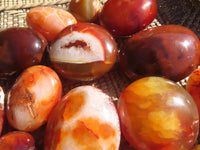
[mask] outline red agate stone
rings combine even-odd
[[[148,76],[160,76],[168,78],[174,81],[179,81],[183,79],[189,75],[195,69],[196,69],[199,63],[200,43],[198,37],[189,29],[185,27],[177,25],[163,25],[142,31],[136,34],[130,38],[124,43],[124,47],[120,53],[120,65],[122,69],[129,78],[133,80],[143,77]]]

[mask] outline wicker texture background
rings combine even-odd
[[[185,26],[189,28],[195,32],[200,39],[200,0],[157,0],[158,7],[158,11],[156,19],[152,23],[149,27],[162,25],[167,24],[176,24]],[[25,18],[27,13],[32,7],[41,6],[54,6],[62,8],[67,9],[70,0],[0,0],[0,30],[10,27],[18,26],[22,27],[26,26]],[[106,74],[102,77],[94,81],[87,82],[83,82],[71,81],[61,78],[63,85],[63,94],[64,94],[73,88],[82,85],[93,85],[98,87],[105,91],[109,95],[111,96],[113,100],[117,100],[122,90],[130,84],[130,80],[126,78],[122,72],[120,71],[118,63],[116,63],[112,70]],[[4,89],[6,94],[15,79],[5,80],[0,78],[0,84]],[[185,85],[186,80],[180,81],[181,85]],[[107,0],[100,0],[102,4]],[[48,65],[50,63],[43,61]]]
[[[200,39],[200,0],[157,0],[158,8],[157,18],[160,22],[162,24],[175,24],[182,25],[189,28],[195,32]]]

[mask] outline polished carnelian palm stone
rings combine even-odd
[[[100,1],[98,0],[78,0],[80,1],[75,0],[71,0],[69,6],[69,10],[79,21],[84,22],[94,22],[97,18],[100,11]]]
[[[90,23],[76,23],[78,24],[71,25],[62,30],[57,36],[50,46],[49,52],[49,56],[52,63],[55,69],[62,77],[74,80],[85,81],[90,81],[101,77],[109,71],[114,65],[116,61],[118,53],[117,44],[115,40],[109,32],[102,27],[98,25]]]
[[[27,13],[26,20],[28,26],[33,29],[41,33],[48,41],[52,41],[59,32],[63,29],[69,25],[77,23],[77,21],[73,15],[67,11],[64,10],[64,9],[49,7],[36,7],[34,8],[33,8]]]
[[[32,135],[26,132],[20,131],[15,131],[8,133],[4,135],[0,138],[0,149],[3,150],[31,150],[35,149],[35,141]]]
[[[190,96],[186,90],[175,83],[167,79],[159,77],[147,77],[136,81],[129,85],[121,94],[120,98],[118,102],[118,110],[121,122],[122,131],[125,137],[129,142],[133,146],[138,150],[188,150],[192,148],[197,138],[198,133],[199,129],[199,119],[197,107],[191,96]]]
[[[104,5],[101,12],[99,16],[100,20],[100,24],[108,30],[112,35],[116,37],[127,36],[133,35],[133,34],[138,32],[144,29],[153,21],[156,16],[157,10],[157,5],[156,0],[108,0]]]
[[[28,28],[18,27],[13,27],[1,31],[0,34],[0,78],[9,77],[16,73],[17,72],[18,74],[21,70],[22,71],[28,67],[35,65],[37,65],[41,62],[43,55],[45,49],[47,45],[47,42],[45,38],[40,34]]]
[[[190,75],[187,81],[186,88],[186,89],[190,94],[193,98],[198,108],[199,114],[200,117],[200,68],[197,68],[199,69],[194,70]]]
[[[114,103],[108,95],[98,88],[93,86],[80,86],[71,90],[65,94],[61,100],[57,105],[50,115],[46,128],[45,137],[44,150],[119,150],[120,138],[121,133],[120,128],[119,119]]]
[[[164,25],[142,31],[136,34],[130,38],[125,42],[124,47],[120,54],[120,64],[122,69],[128,77],[133,80],[138,79],[142,77],[149,76],[160,76],[168,78],[174,81],[179,81],[183,79],[189,75],[195,69],[196,69],[199,63],[200,43],[198,37],[189,29],[185,27],[177,25]]]

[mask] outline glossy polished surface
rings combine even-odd
[[[98,14],[100,11],[100,4],[99,0],[71,0],[69,7],[69,11],[77,18],[77,20],[84,22],[94,22],[97,18]]]
[[[133,34],[143,29],[149,25],[152,22],[156,15],[157,11],[157,7],[156,0],[109,0],[104,4],[100,17],[100,21],[101,25],[105,27],[107,29],[115,36],[128,36]]]
[[[139,32],[130,38],[125,42],[124,47],[120,54],[120,65],[122,69],[130,79],[134,80],[146,76],[160,76],[168,78],[174,81],[178,81],[186,77],[195,69],[196,69],[199,63],[200,43],[198,37],[189,29],[182,26],[176,25],[165,25],[156,27],[143,31]]]
[[[200,67],[199,69],[195,69],[190,75],[187,81],[186,85],[186,89],[190,94],[193,98],[198,108],[199,112],[199,117],[200,115]]]
[[[32,136],[28,133],[20,131],[15,131],[4,135],[0,138],[0,150],[34,150],[35,148],[35,142]]]
[[[118,102],[118,110],[123,134],[132,146],[139,150],[187,150],[191,149],[196,141],[199,129],[199,119],[197,107],[195,103],[192,98],[185,89],[173,82],[164,78],[158,77],[147,77],[136,81],[129,85],[121,94],[120,98]]]
[[[90,150],[118,150],[120,141],[120,131],[119,120],[117,112],[114,104],[110,97],[98,88],[91,86],[80,86],[73,89],[66,94],[58,104],[51,114],[46,127],[45,137],[44,150]]]
[[[11,75],[17,72],[17,71],[21,71],[26,68],[33,65],[39,64],[42,58],[47,42],[45,38],[39,34],[32,30],[27,28],[13,27],[14,28],[9,28],[4,30],[0,32],[0,77],[6,77]]]
[[[100,77],[109,71],[115,63],[117,56],[117,46],[115,41],[113,37],[109,33],[109,32],[100,26],[94,24],[88,23],[77,23],[66,28],[60,32],[56,38],[51,44],[49,52],[50,59],[57,72],[64,77],[69,79],[82,80],[82,81],[91,80]]]
[[[33,8],[27,13],[26,20],[28,26],[33,29],[41,33],[48,41],[52,41],[57,34],[63,29],[69,25],[77,23],[77,21],[73,15],[67,11],[66,11],[63,9],[56,8],[50,7],[37,7]]]
[[[19,130],[27,131],[31,131],[35,130],[41,126],[46,122],[48,118],[50,113],[55,106],[61,98],[62,91],[62,87],[61,82],[58,76],[55,71],[48,67],[40,65],[36,65],[28,68],[19,76],[10,90],[8,97],[6,110],[7,118],[11,126]]]
[[[5,102],[4,98],[5,98],[4,92],[1,86],[0,87],[0,135],[1,135],[3,127],[5,114],[5,110],[4,107],[5,103],[4,100]]]

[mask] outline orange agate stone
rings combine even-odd
[[[158,77],[147,77],[136,81],[129,85],[122,93],[118,102],[118,110],[120,118],[122,131],[125,137],[133,147],[134,147],[138,150],[187,150],[191,149],[196,141],[198,133],[199,127],[199,118],[197,108],[192,98],[187,91],[175,83],[171,81],[164,78]]]
[[[56,8],[50,7],[35,7],[28,12],[26,18],[27,25],[37,31],[44,35],[47,39],[48,41],[52,41],[57,34],[63,29],[69,25],[77,23],[77,21],[73,15],[67,11],[66,11],[63,9]]]

